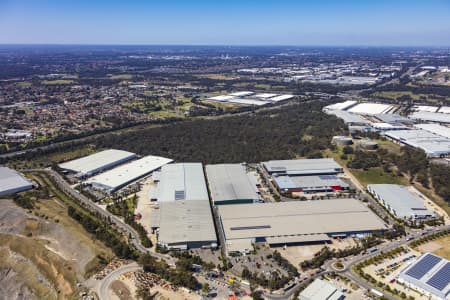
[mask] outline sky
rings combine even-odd
[[[277,0],[228,0],[224,1],[212,0],[140,0],[0,0],[0,44],[117,44],[238,45],[298,45],[321,46],[450,46],[450,0]]]

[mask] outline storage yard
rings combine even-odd
[[[109,169],[136,158],[136,154],[126,151],[121,150],[109,149],[87,156],[67,162],[59,164],[59,168],[69,173],[73,173],[76,177],[81,178],[88,177]]]
[[[226,242],[227,252],[237,251],[244,252],[253,242],[266,242],[271,245],[294,245],[329,241],[333,237],[342,237],[357,234],[368,234],[388,229],[383,221],[373,214],[371,210],[358,200],[352,199],[335,199],[319,201],[302,201],[256,204],[241,204],[238,211],[232,206],[218,206],[218,212],[221,226]]]
[[[173,161],[172,159],[156,156],[152,156],[150,155],[123,165],[90,178],[82,183],[93,187],[93,188],[101,190],[107,193],[112,193],[123,187],[144,177],[151,174],[152,172]]]
[[[423,219],[430,218],[435,216],[434,212],[427,210],[418,196],[410,192],[406,186],[391,184],[369,184],[367,187],[368,191],[387,209],[396,217],[404,219]]]
[[[206,173],[208,180],[209,188],[212,200],[214,205],[252,203],[260,201],[260,196],[256,187],[257,181],[254,175],[248,173],[245,165],[237,164],[220,164],[216,165],[206,165]]]
[[[33,188],[33,183],[18,172],[12,169],[5,167],[0,167],[0,196],[4,196],[29,190]]]

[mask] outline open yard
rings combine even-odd
[[[450,236],[445,236],[445,237],[438,239],[434,240],[419,246],[418,249],[422,252],[431,252],[435,254],[450,260]]]
[[[355,177],[359,180],[359,182],[365,186],[368,184],[381,184],[385,183],[396,184],[406,184],[407,182],[405,178],[396,176],[390,173],[384,172],[382,168],[371,168],[367,170],[361,170],[351,169],[351,171]]]

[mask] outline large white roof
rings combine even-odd
[[[347,100],[347,101],[336,103],[326,106],[325,109],[338,110],[344,110],[356,104],[357,102],[358,101],[351,100]]]
[[[436,124],[418,124],[414,127],[433,133],[450,139],[450,128],[448,127]]]
[[[0,196],[6,195],[17,192],[23,191],[32,188],[32,183],[21,175],[21,174],[14,170],[6,167],[0,167]]]
[[[331,283],[329,281],[320,279],[317,278],[308,286],[301,292],[298,299],[301,300],[337,300],[342,299],[343,295],[341,291]]]
[[[103,168],[111,167],[119,163],[137,156],[135,154],[130,152],[121,150],[109,149],[90,155],[77,159],[66,162],[59,165],[60,168],[85,175],[86,174],[90,174],[102,169]]]
[[[86,181],[86,183],[108,190],[115,190],[144,176],[156,170],[169,163],[173,162],[172,159],[156,156],[152,156],[150,155],[113,169],[93,177]]]
[[[354,199],[335,199],[331,200],[309,201],[299,201],[253,204],[240,204],[239,206],[227,205],[218,206],[218,209],[223,230],[227,240],[263,237],[289,236],[319,234],[323,233],[328,234],[365,232],[386,229],[385,224],[366,206],[361,201]]]
[[[372,103],[361,103],[348,109],[349,112],[366,115],[372,115],[386,113],[392,110],[393,106],[388,104]]]
[[[450,123],[450,114],[446,113],[439,113],[424,111],[418,111],[413,113],[409,116],[409,117],[413,119],[426,121],[442,123]]]

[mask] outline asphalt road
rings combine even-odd
[[[165,260],[169,264],[174,264],[177,260],[169,255],[165,255],[160,253],[152,252],[147,248],[142,245],[137,232],[129,225],[124,222],[116,216],[104,209],[96,205],[95,203],[85,196],[72,188],[56,171],[49,169],[32,169],[30,170],[22,170],[28,172],[43,172],[50,176],[60,189],[65,193],[71,197],[76,200],[84,207],[90,211],[96,213],[101,216],[105,219],[109,219],[122,233],[126,233],[130,238],[129,240],[136,249],[142,253],[149,253],[153,256],[159,259]]]
[[[122,266],[108,274],[105,278],[103,278],[99,286],[97,286],[96,292],[100,299],[109,299],[108,294],[108,289],[112,282],[113,282],[118,279],[119,276],[126,273],[136,271],[142,270],[142,267],[137,264],[138,263],[133,262],[133,263],[126,265]]]

